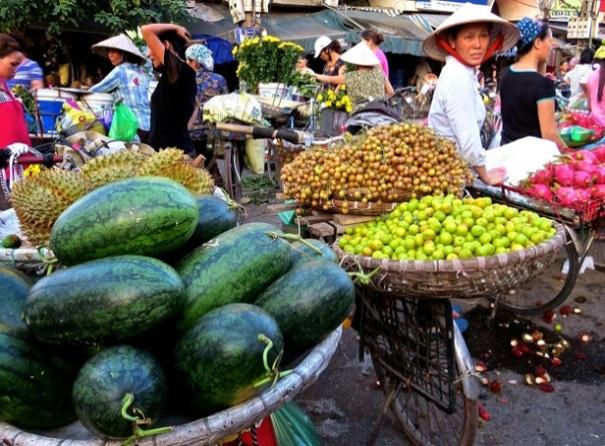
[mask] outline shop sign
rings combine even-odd
[[[447,12],[454,12],[461,6],[465,3],[471,3],[484,6],[488,4],[488,0],[463,0],[457,1],[435,0],[428,0],[424,1],[416,1],[416,8],[420,10],[434,11]]]

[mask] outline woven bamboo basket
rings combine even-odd
[[[326,368],[335,352],[343,330],[339,327],[305,356],[303,360],[293,369],[292,373],[284,377],[274,386],[246,402],[234,407],[205,418],[174,426],[173,432],[137,441],[138,446],[178,446],[193,445],[198,446],[215,445],[223,439],[248,429],[256,423],[279,408],[313,383]],[[122,442],[106,440],[91,436],[78,421],[61,430],[37,434],[23,431],[9,424],[0,422],[0,444],[8,446],[119,446]]]
[[[545,271],[547,267],[555,261],[558,253],[567,241],[565,227],[556,223],[557,232],[551,239],[527,249],[485,257],[477,257],[466,260],[409,261],[380,260],[369,257],[347,254],[335,244],[334,248],[344,268],[350,271],[359,271],[360,266],[366,273],[379,268],[378,272],[373,276],[369,286],[378,291],[396,296],[400,295],[417,298],[466,298],[493,297],[513,289]]]

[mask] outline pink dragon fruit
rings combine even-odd
[[[591,162],[591,161],[587,160],[583,160],[581,161],[577,161],[572,163],[573,168],[577,171],[582,171],[588,173],[592,175],[596,170],[598,167],[598,165]]]
[[[534,184],[526,190],[526,193],[532,197],[544,200],[551,202],[553,198],[553,194],[549,186],[545,184]]]
[[[574,170],[570,165],[566,164],[555,164],[553,170],[554,178],[557,183],[562,186],[571,186],[573,182],[574,176]]]
[[[577,202],[574,207],[580,207],[585,206],[588,201],[590,200],[591,196],[591,190],[592,189],[589,188],[585,189],[576,189]]]
[[[578,195],[576,189],[569,187],[558,187],[555,192],[555,198],[562,206],[567,207],[573,207],[577,205],[578,199]]]
[[[577,188],[585,188],[591,186],[592,182],[592,176],[589,172],[579,170],[574,172],[574,176],[573,185]]]
[[[597,158],[599,162],[604,163],[605,163],[605,145],[601,145],[594,149],[591,153],[593,153],[596,158]]]
[[[595,200],[605,200],[605,184],[596,184],[591,190],[591,198]]]
[[[530,183],[534,184],[538,184],[549,185],[553,182],[553,168],[552,164],[547,164],[545,167],[535,172],[531,175],[529,179]]]
[[[597,157],[593,152],[586,150],[580,150],[575,152],[570,155],[573,160],[578,161],[586,161],[592,164],[598,163],[599,161]]]
[[[605,166],[598,166],[593,175],[594,182],[597,184],[605,184]]]

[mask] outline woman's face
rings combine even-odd
[[[124,58],[124,57],[121,51],[114,49],[108,49],[108,57],[113,66],[115,66],[119,65],[123,62]]]
[[[326,62],[330,61],[330,55],[329,50],[325,49],[321,51],[320,56],[319,56],[322,61]]]
[[[560,71],[564,73],[568,71],[569,71],[569,63],[567,62],[563,62],[560,67]]]
[[[5,56],[0,59],[0,79],[7,80],[12,79],[15,75],[17,68],[22,62],[24,60],[24,56],[21,52],[15,51]]]
[[[464,25],[459,31],[455,39],[448,38],[450,44],[464,61],[466,63],[471,66],[479,65],[482,63],[488,47],[490,38],[489,33],[489,26],[484,23],[472,24]]]
[[[537,52],[538,60],[542,63],[547,61],[553,47],[554,43],[552,35],[552,31],[549,29],[546,36],[542,39],[538,37],[534,43],[534,48]]]
[[[187,64],[193,69],[197,71],[197,70],[200,66],[200,64],[196,61],[191,59],[187,59]]]

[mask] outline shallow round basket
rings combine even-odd
[[[303,360],[293,369],[291,374],[284,377],[274,386],[246,402],[208,417],[183,424],[175,425],[173,432],[153,437],[145,438],[135,443],[140,446],[177,446],[194,445],[198,446],[213,445],[225,438],[249,428],[266,416],[274,412],[313,383],[326,368],[335,352],[343,330],[339,327],[305,356]],[[0,444],[11,446],[118,446],[122,442],[106,440],[91,436],[78,421],[64,428],[53,432],[36,434],[23,431],[9,424],[0,422]]]
[[[383,293],[418,298],[465,298],[492,297],[508,291],[541,274],[557,257],[558,252],[567,240],[564,225],[556,224],[557,232],[551,239],[527,249],[485,257],[477,257],[465,260],[408,261],[380,260],[365,256],[347,254],[339,248],[336,241],[334,248],[341,261],[343,267],[349,271],[359,271],[360,266],[366,274],[378,268],[377,272],[372,278],[369,286]]]

